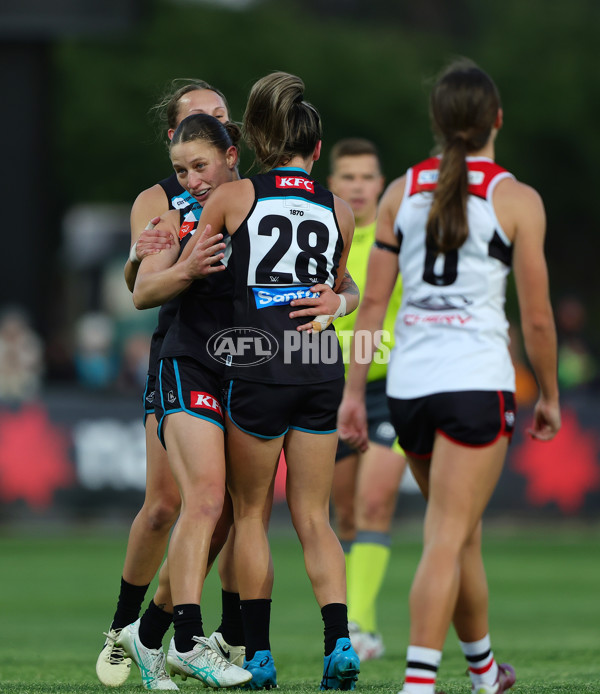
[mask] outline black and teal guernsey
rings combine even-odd
[[[211,352],[209,343],[214,336],[226,329],[231,328],[233,319],[233,281],[230,272],[226,270],[193,282],[178,298],[178,308],[164,336],[159,358],[187,356],[191,357],[219,375],[223,374],[224,362]],[[197,230],[202,209],[196,201],[194,204],[181,210],[182,220],[179,233],[181,253]]]
[[[335,213],[333,195],[302,169],[291,167],[280,167],[251,178],[255,193],[255,201],[245,220],[231,237],[231,250],[226,260],[234,280],[234,329],[215,348],[226,362],[226,377],[265,383],[290,384],[317,383],[336,379],[344,375],[343,360],[334,328],[311,334],[296,331],[298,325],[308,322],[309,318],[289,319],[290,303],[293,299],[311,296],[310,287],[316,284],[335,285],[343,246],[343,240]]]
[[[151,377],[157,375],[157,366],[163,339],[171,323],[177,312],[179,304],[179,297],[175,297],[161,306],[158,315],[158,324],[152,335],[151,340],[148,373]],[[199,207],[197,202],[180,184],[175,173],[157,183],[162,187],[168,200],[168,210],[179,209],[180,214],[195,205]]]
[[[180,302],[180,296],[176,296],[161,306],[158,315],[158,323],[151,338],[148,374],[156,377],[158,364],[164,338],[177,313]],[[192,198],[192,203],[176,208],[170,207],[170,209],[178,209],[180,216],[180,227],[179,231],[180,245],[180,255],[185,245],[185,239],[189,237],[189,231],[196,229],[202,209],[196,199]],[[175,192],[172,186],[170,191]],[[169,197],[170,204],[173,198]],[[177,181],[177,185],[182,190]],[[186,233],[182,232],[187,229]],[[163,182],[160,182],[161,187]]]

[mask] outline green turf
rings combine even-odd
[[[124,532],[73,532],[11,535],[6,530],[0,536],[1,575],[0,610],[0,693],[5,694],[38,694],[42,692],[76,694],[109,691],[97,682],[94,669],[96,657],[114,610],[126,540]],[[492,644],[499,660],[514,663],[518,676],[515,694],[583,694],[600,691],[600,557],[597,528],[564,528],[559,525],[546,529],[495,528],[485,531],[485,556],[491,592]],[[322,667],[322,622],[304,570],[299,544],[285,522],[271,531],[276,578],[272,616],[272,648],[277,666],[279,689],[300,694],[317,691]],[[418,533],[399,524],[394,533],[393,550],[379,605],[379,623],[388,651],[382,660],[363,663],[358,690],[395,694],[400,688],[408,634],[407,594],[420,551]],[[454,634],[448,636],[438,682],[447,694],[469,693],[470,689],[464,663]],[[220,596],[216,573],[208,578],[203,601],[204,622],[208,632],[219,622]],[[137,669],[119,691],[128,694],[144,692]],[[199,682],[176,680],[182,691],[199,690]]]

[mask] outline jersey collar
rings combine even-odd
[[[272,171],[277,171],[281,170],[290,171],[298,171],[303,173],[307,175],[308,176],[310,175],[307,171],[300,167],[284,166],[280,166],[273,168]]]

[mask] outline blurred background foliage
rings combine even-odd
[[[4,134],[0,171],[4,240],[0,263],[0,509],[11,519],[22,498],[36,510],[58,490],[54,511],[81,519],[139,507],[144,481],[144,434],[138,409],[146,381],[150,336],[156,324],[156,310],[136,311],[122,277],[130,245],[129,210],[137,194],[170,174],[165,127],[152,118],[152,109],[176,78],[202,78],[226,93],[234,119],[240,122],[253,81],[276,69],[296,73],[306,82],[306,98],[320,110],[324,124],[323,156],[313,169],[317,179],[327,182],[329,150],[339,138],[366,137],[377,143],[388,182],[431,153],[434,144],[429,125],[428,96],[435,75],[454,58],[466,55],[491,74],[502,92],[505,125],[497,141],[497,161],[542,194],[548,214],[547,253],[558,337],[558,377],[565,409],[563,431],[554,449],[540,453],[514,445],[498,507],[510,513],[521,504],[570,513],[598,513],[600,443],[596,433],[600,409],[600,293],[596,289],[600,236],[596,231],[600,104],[600,82],[597,77],[600,1],[591,0],[225,0],[0,0],[0,129]],[[507,308],[520,407],[530,407],[538,392],[523,349],[514,285],[510,283]],[[243,149],[241,172],[251,171],[252,154]]]
[[[300,75],[306,84],[306,98],[320,110],[324,125],[323,155],[314,168],[315,177],[326,184],[330,148],[340,138],[354,136],[372,139],[378,147],[388,182],[431,153],[434,144],[429,125],[428,96],[433,81],[443,67],[457,57],[468,56],[494,77],[503,98],[504,127],[497,141],[497,161],[542,194],[548,214],[547,255],[559,338],[561,386],[600,385],[600,292],[595,291],[600,235],[596,233],[596,194],[599,152],[600,84],[597,75],[600,4],[597,0],[451,0],[77,0],[1,0],[0,5],[0,84],[6,108],[0,110],[5,149],[0,162],[0,192],[7,243],[0,257],[0,346],[6,311],[19,310],[42,342],[40,371],[47,383],[86,382],[80,364],[94,360],[93,383],[125,383],[134,392],[147,369],[147,343],[156,321],[156,311],[136,311],[123,280],[123,267],[130,245],[129,210],[137,194],[171,173],[165,128],[152,108],[171,87],[174,78],[202,78],[226,93],[234,120],[241,121],[249,91],[255,80],[277,69]],[[516,294],[510,281],[507,314],[514,327],[519,322]],[[242,148],[241,173],[252,172],[252,153]],[[521,338],[515,328],[513,346],[519,352]]]
[[[201,77],[221,89],[227,96],[235,120],[241,120],[247,94],[254,80],[275,69],[299,74],[306,82],[306,98],[319,108],[325,125],[324,157],[315,167],[316,178],[326,179],[329,147],[342,136],[364,136],[378,144],[388,180],[402,174],[409,165],[426,156],[433,145],[428,123],[427,97],[432,78],[451,58],[463,55],[472,58],[493,76],[502,94],[506,125],[498,141],[496,160],[542,193],[548,213],[548,254],[554,295],[575,291],[584,295],[592,313],[598,314],[598,297],[591,295],[600,243],[597,233],[595,189],[600,148],[597,126],[600,113],[600,82],[596,77],[600,20],[600,4],[595,0],[481,2],[477,0],[422,0],[418,3],[377,0],[264,0],[233,9],[209,3],[157,0],[144,6],[136,29],[114,37],[61,39],[54,44],[53,54],[56,181],[63,209],[79,202],[108,201],[131,203],[139,191],[170,172],[163,131],[148,113],[174,77]],[[241,168],[246,173],[252,158],[245,152]]]

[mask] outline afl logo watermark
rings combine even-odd
[[[273,358],[279,350],[279,346],[275,338],[268,332],[260,329],[248,327],[249,328],[229,328],[212,335],[206,346],[208,354],[216,361],[227,366],[250,367],[265,363]]]

